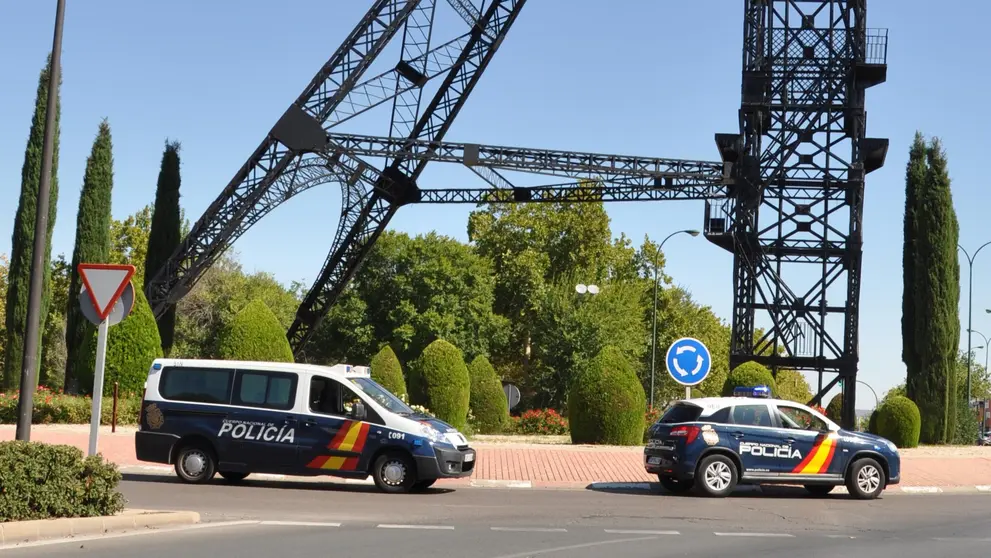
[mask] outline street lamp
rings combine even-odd
[[[701,233],[697,230],[681,230],[670,234],[660,243],[654,258],[654,279],[653,302],[653,313],[652,318],[653,326],[652,330],[651,369],[650,402],[650,408],[653,409],[654,403],[656,356],[657,314],[658,288],[659,273],[658,272],[658,259],[662,251],[664,244],[672,237],[683,233],[696,237]]]
[[[972,309],[973,263],[977,256],[984,247],[991,245],[991,240],[980,246],[975,252],[973,258],[962,246],[958,244],[958,248],[963,251],[967,259],[969,267],[968,292],[968,358],[967,381],[967,393],[968,407],[970,406],[971,400],[972,349],[971,342],[972,320]]]

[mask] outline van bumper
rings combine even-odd
[[[434,456],[415,456],[417,467],[417,479],[422,480],[430,480],[442,478],[462,478],[472,475],[476,461],[476,451],[470,447],[463,450],[434,447]]]
[[[135,432],[135,448],[136,458],[140,461],[170,464],[172,449],[179,440],[179,436],[172,434],[156,432],[142,431]]]

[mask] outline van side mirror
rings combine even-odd
[[[367,414],[366,409],[363,403],[359,401],[355,401],[353,405],[353,409],[352,413],[355,419],[361,421],[365,420],[367,418]]]

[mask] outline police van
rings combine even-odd
[[[897,447],[887,439],[871,434],[844,430],[827,417],[808,406],[785,400],[772,399],[767,386],[736,388],[732,397],[690,399],[673,402],[649,431],[649,439],[644,451],[644,464],[647,472],[657,475],[662,486],[669,491],[679,493],[694,489],[703,495],[721,497],[729,495],[738,484],[802,484],[812,495],[825,496],[837,486],[845,484],[850,494],[857,499],[874,499],[889,485],[898,484],[900,479],[900,459]]]
[[[439,479],[471,476],[476,455],[464,436],[445,422],[416,412],[370,377],[369,368],[348,365],[322,366],[289,363],[156,359],[151,365],[140,412],[140,425],[135,437],[136,456],[140,461],[173,464],[179,479],[191,483],[206,483],[218,473],[229,482],[239,482],[253,472],[305,476],[325,475],[362,479],[372,476],[380,490],[392,493],[422,491]]]

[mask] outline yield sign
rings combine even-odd
[[[95,310],[101,320],[105,320],[116,302],[127,286],[135,271],[135,266],[129,265],[80,263],[77,269]]]

